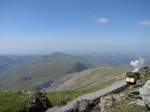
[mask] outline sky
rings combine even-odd
[[[149,52],[150,44],[150,0],[0,0],[0,55],[5,54],[28,54],[40,53],[61,52],[97,52],[143,52]]]

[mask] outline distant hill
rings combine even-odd
[[[83,55],[83,56],[69,55],[64,53],[56,52],[45,56],[42,57],[44,58],[40,61],[46,62],[50,62],[63,61],[71,61],[80,62],[84,64],[90,68],[104,67],[108,67],[117,66],[126,65],[124,64],[129,65],[130,63],[130,61],[135,59],[135,55],[133,58],[133,56],[121,55],[117,55],[113,54],[105,55],[106,54],[97,56],[91,55]],[[37,60],[34,61],[38,61],[38,57]]]
[[[13,57],[3,56],[1,54],[0,59],[0,73],[2,73],[8,70],[17,65],[24,62],[23,61],[23,60],[12,58]]]
[[[38,57],[35,59],[13,70],[3,74],[0,77],[0,84],[2,88],[0,89],[28,89],[32,90],[33,89],[41,89],[41,85],[46,82],[50,81],[54,81],[59,78],[70,73],[79,72],[88,69],[88,68],[86,65],[76,61],[70,60],[70,55],[68,55],[61,53],[54,53],[54,54],[43,56]]]
[[[4,56],[6,55],[0,55],[0,74],[14,68],[15,67],[19,66],[24,63],[31,60],[37,56],[35,56],[31,55],[33,56],[24,56],[10,55]]]

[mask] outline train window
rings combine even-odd
[[[134,74],[126,74],[126,77],[134,78]]]
[[[134,77],[133,73],[132,75],[130,75],[127,77],[133,78],[134,78]]]

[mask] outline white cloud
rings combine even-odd
[[[108,23],[109,22],[108,19],[102,17],[96,18],[98,17],[93,16],[93,19],[100,23]]]
[[[138,24],[141,25],[150,25],[150,20],[146,20],[142,21],[139,21]]]

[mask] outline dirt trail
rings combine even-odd
[[[46,112],[63,112],[70,109],[71,108],[73,108],[76,102],[76,101],[84,99],[91,100],[96,98],[107,93],[113,91],[111,90],[117,89],[117,88],[122,86],[126,84],[127,83],[123,80],[120,80],[116,82],[115,83],[108,87],[97,91],[92,93],[87,94],[80,96],[72,101],[67,103],[67,105],[59,107],[54,107],[47,110]]]

